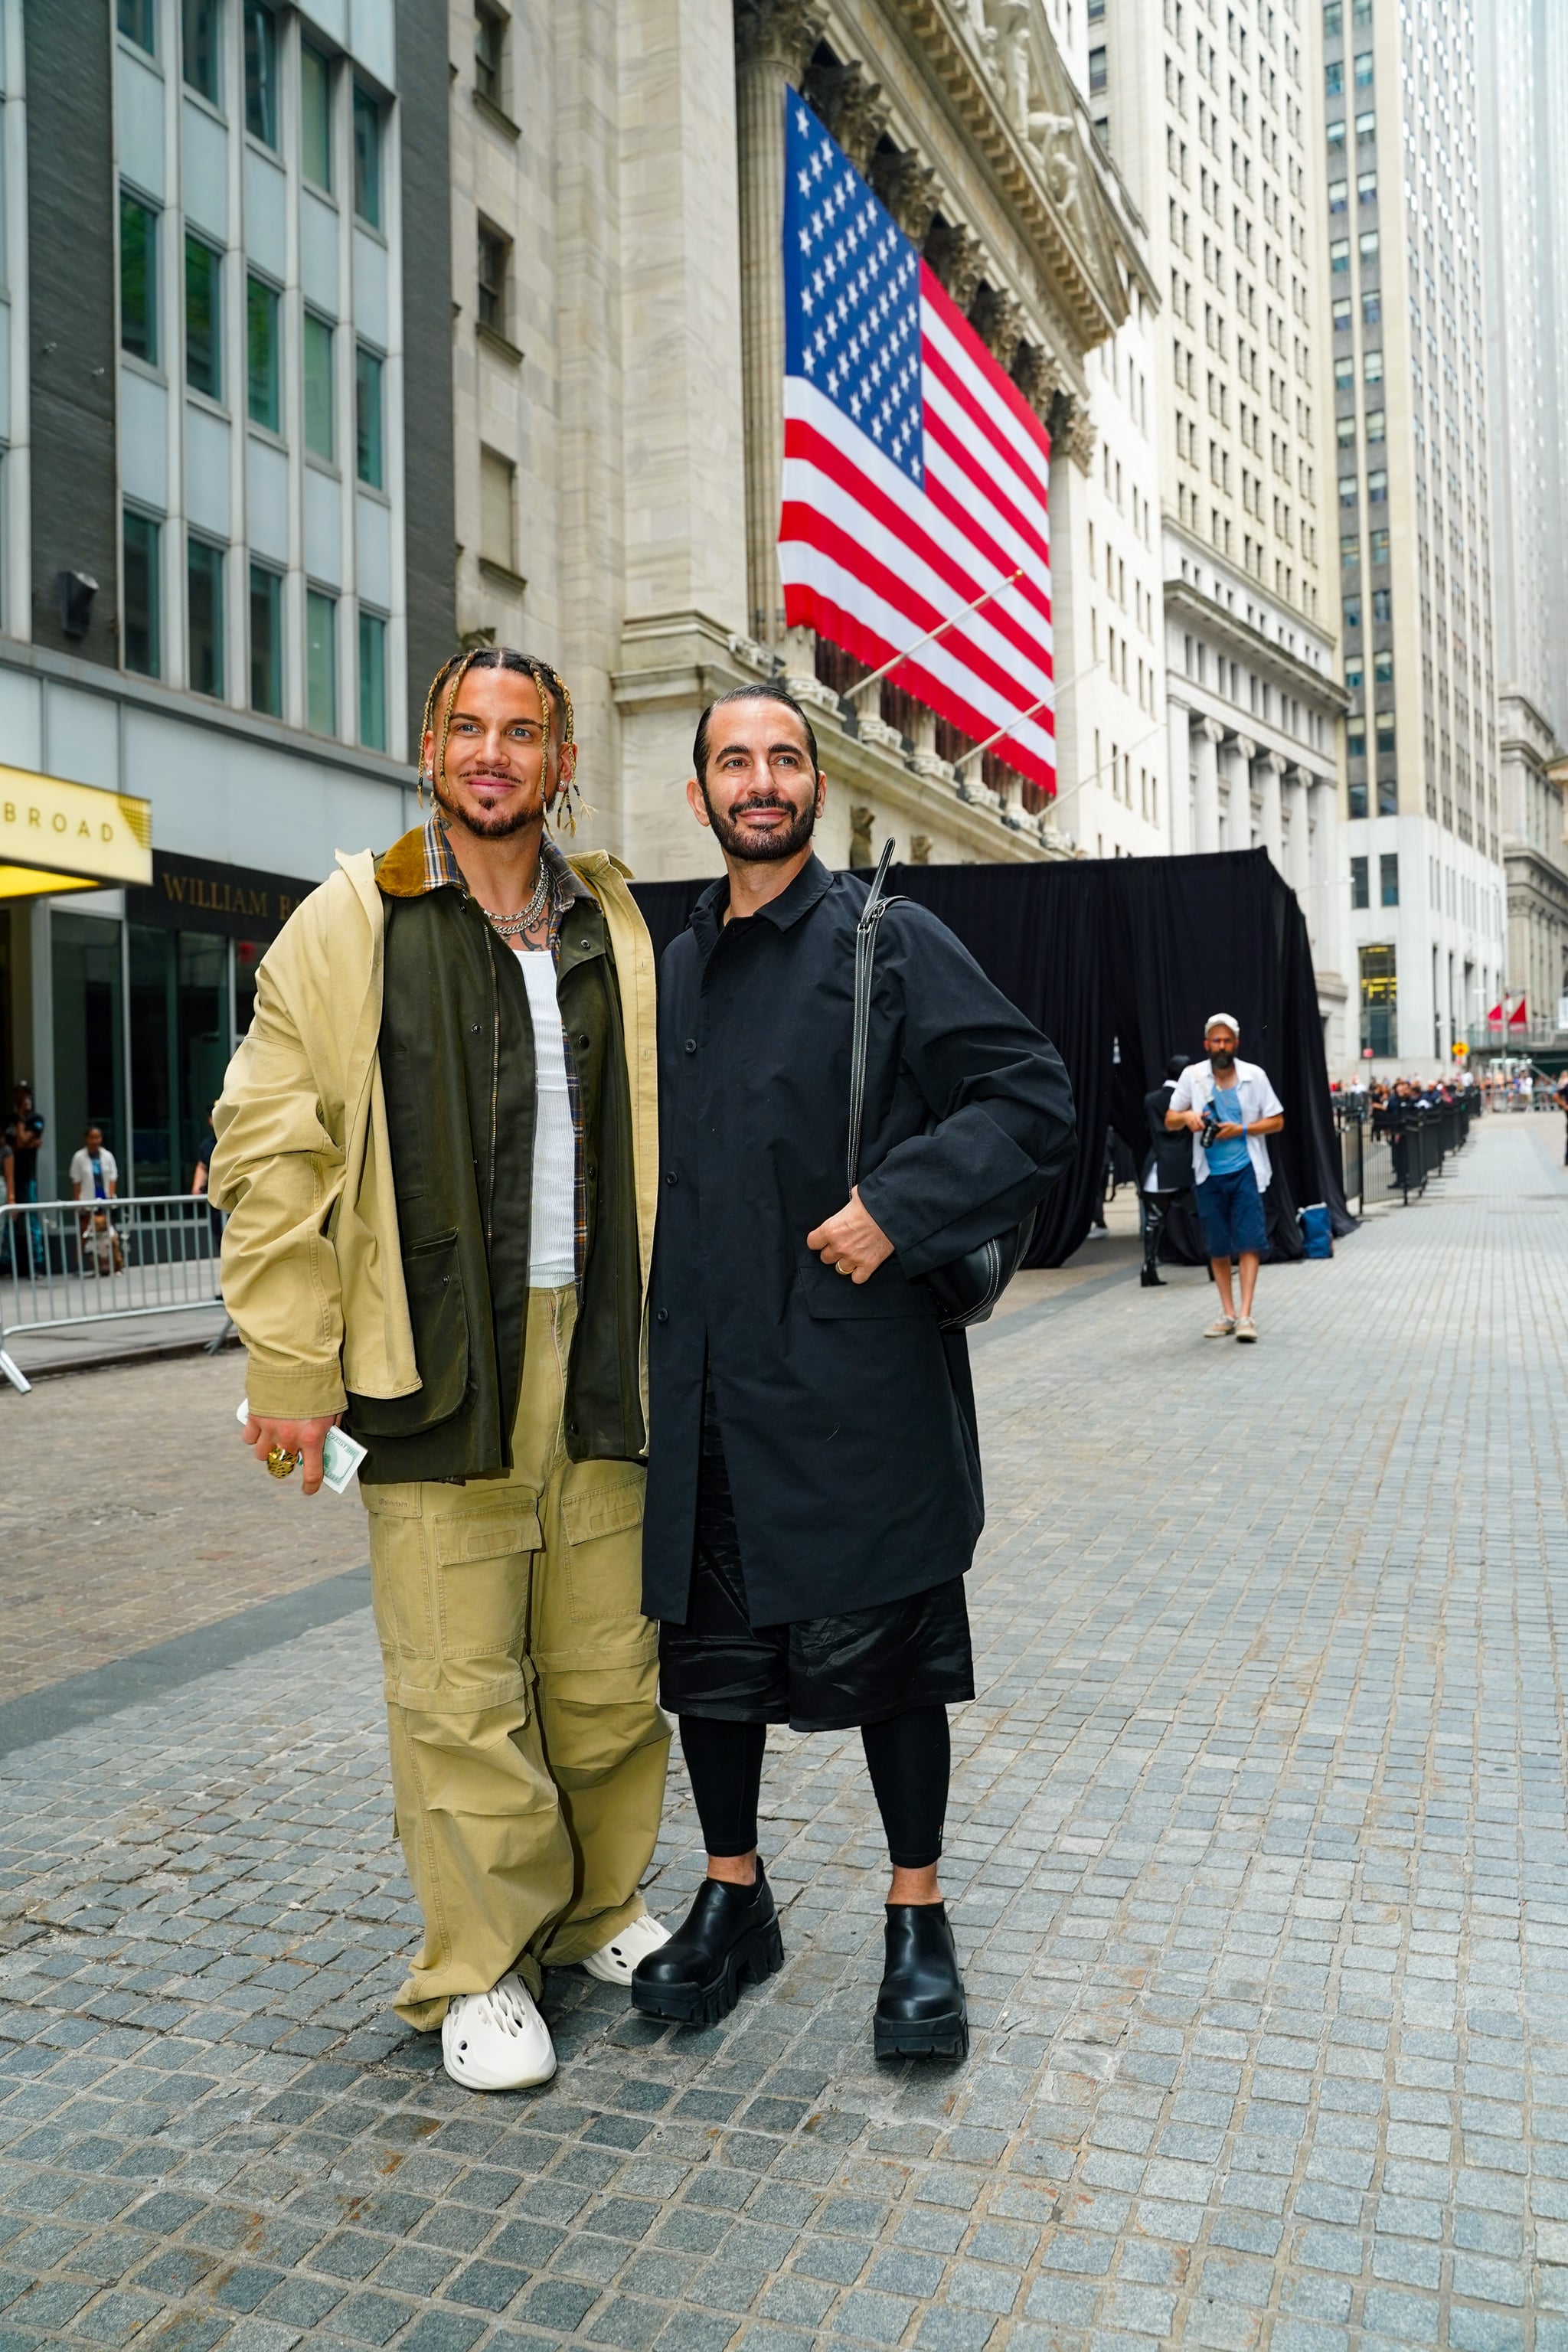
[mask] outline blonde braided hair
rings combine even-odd
[[[539,691],[544,729],[544,750],[547,761],[551,738],[552,700],[561,708],[563,722],[561,752],[575,746],[574,709],[570,692],[555,669],[541,659],[510,647],[481,646],[450,656],[437,673],[426,695],[421,726],[418,793],[421,806],[426,780],[438,803],[438,785],[446,782],[445,756],[455,704],[464,678],[475,667],[531,675]],[[567,778],[548,807],[552,817],[557,801],[561,805],[561,822],[574,837],[578,813],[589,813],[574,778]],[[443,688],[447,688],[434,759],[427,769],[424,763],[424,745],[433,733],[436,707]]]

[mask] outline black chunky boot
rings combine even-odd
[[[942,1903],[886,1906],[886,1964],[874,2020],[874,2048],[876,2058],[929,2055],[962,2059],[969,2054],[966,2001],[952,1935]]]
[[[705,1878],[686,1919],[668,1942],[642,1960],[633,1973],[631,2005],[640,2014],[681,2023],[711,2024],[733,2010],[744,1981],[759,1984],[783,1966],[784,1951],[774,1902],[759,1857],[755,1882],[749,1887]]]
[[[1141,1272],[1141,1286],[1166,1286],[1154,1266],[1145,1265]]]

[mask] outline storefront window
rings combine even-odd
[[[211,1105],[217,1096],[229,1055],[228,942],[221,937],[132,924],[130,928],[135,1190],[144,1195],[187,1191]]]
[[[55,1145],[58,1170],[63,1172],[89,1125],[97,1125],[118,1160],[125,1157],[122,974],[119,922],[56,911],[50,928],[53,991]]]

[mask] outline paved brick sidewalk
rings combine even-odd
[[[283,2352],[292,2346],[479,2352],[574,2341],[626,2348],[912,2344],[938,2352],[1183,2345],[1309,2352],[1390,2345],[1568,2352],[1568,1844],[1557,1621],[1568,1563],[1563,1451],[1568,1192],[1547,1139],[1493,1120],[1428,1202],[1379,1218],[1328,1264],[1264,1274],[1257,1350],[1202,1343],[1206,1284],[1102,1289],[1019,1314],[977,1345],[993,1517],[973,1591],[984,1696],[955,1722],[959,1772],[947,1869],[980,2032],[967,2068],[875,2067],[868,2031],[879,1961],[878,1846],[856,1740],[778,1738],[770,1757],[766,1853],[787,1906],[785,1972],[717,2030],[650,2032],[605,1988],[562,1975],[546,1996],[563,2066],[545,2093],[486,2101],[458,2093],[384,2011],[413,1927],[389,1829],[374,1644],[362,1615],[0,1765],[0,2352],[38,2342]],[[695,1880],[694,1822],[677,1787],[652,1899],[677,1914]]]

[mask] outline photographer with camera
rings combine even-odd
[[[1268,1241],[1262,1195],[1271,1180],[1271,1165],[1265,1138],[1283,1129],[1283,1109],[1263,1068],[1237,1059],[1239,1026],[1234,1016],[1222,1013],[1209,1017],[1204,1035],[1207,1062],[1192,1065],[1178,1078],[1164,1121],[1169,1129],[1190,1129],[1197,1199],[1221,1311],[1203,1336],[1257,1341],[1252,1307],[1259,1263]],[[1240,1316],[1235,1312],[1231,1270],[1233,1257],[1240,1262]]]

